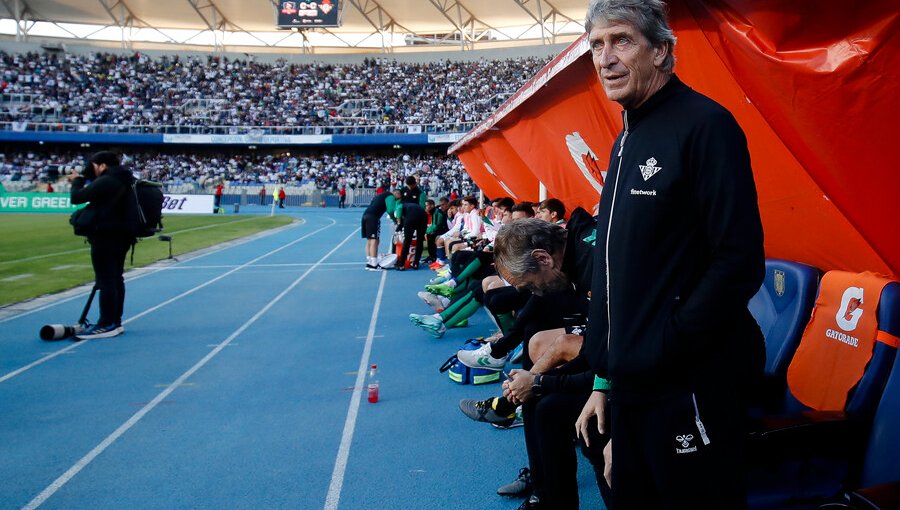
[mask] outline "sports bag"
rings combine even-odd
[[[161,184],[150,181],[135,179],[130,186],[130,192],[126,193],[127,207],[127,221],[129,232],[135,237],[141,238],[154,236],[162,230],[162,211],[164,196]]]
[[[471,384],[478,385],[499,382],[501,377],[501,371],[481,368],[471,368],[461,363],[454,354],[439,369],[441,373],[447,372],[450,380],[459,384]],[[461,350],[476,350],[483,345],[483,338],[468,339],[461,348]]]
[[[96,210],[88,207],[83,207],[76,210],[70,215],[69,222],[72,226],[75,235],[80,236],[87,236],[93,234],[96,229]]]

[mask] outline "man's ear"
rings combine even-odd
[[[669,42],[664,42],[655,47],[654,59],[653,61],[655,66],[658,67],[662,66],[663,63],[669,54],[671,50],[671,46]]]
[[[553,266],[554,262],[551,255],[547,251],[543,249],[536,249],[532,251],[532,255],[540,266]]]

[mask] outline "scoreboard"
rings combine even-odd
[[[277,14],[277,25],[279,29],[325,27],[338,27],[339,0],[300,1],[286,0],[278,0],[276,4]]]

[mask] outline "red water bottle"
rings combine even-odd
[[[377,365],[372,364],[369,370],[368,375],[368,387],[367,385],[368,401],[371,403],[377,403],[379,400],[379,384],[377,378]]]

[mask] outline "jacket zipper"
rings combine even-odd
[[[608,327],[607,344],[607,351],[610,351],[611,335],[611,312],[609,251],[609,245],[612,221],[616,201],[618,185],[621,179],[621,174],[624,146],[626,140],[629,133],[628,128],[628,116],[626,110],[623,115],[624,119],[624,129],[618,154],[618,164],[616,177],[616,181],[614,187],[611,207],[607,230],[605,246],[606,279],[607,311],[607,323]]]
[[[696,395],[692,392],[692,398],[695,411],[695,423],[700,434],[702,441],[704,445],[710,445],[710,440],[707,434],[705,427],[701,421],[698,407],[696,399]]]

